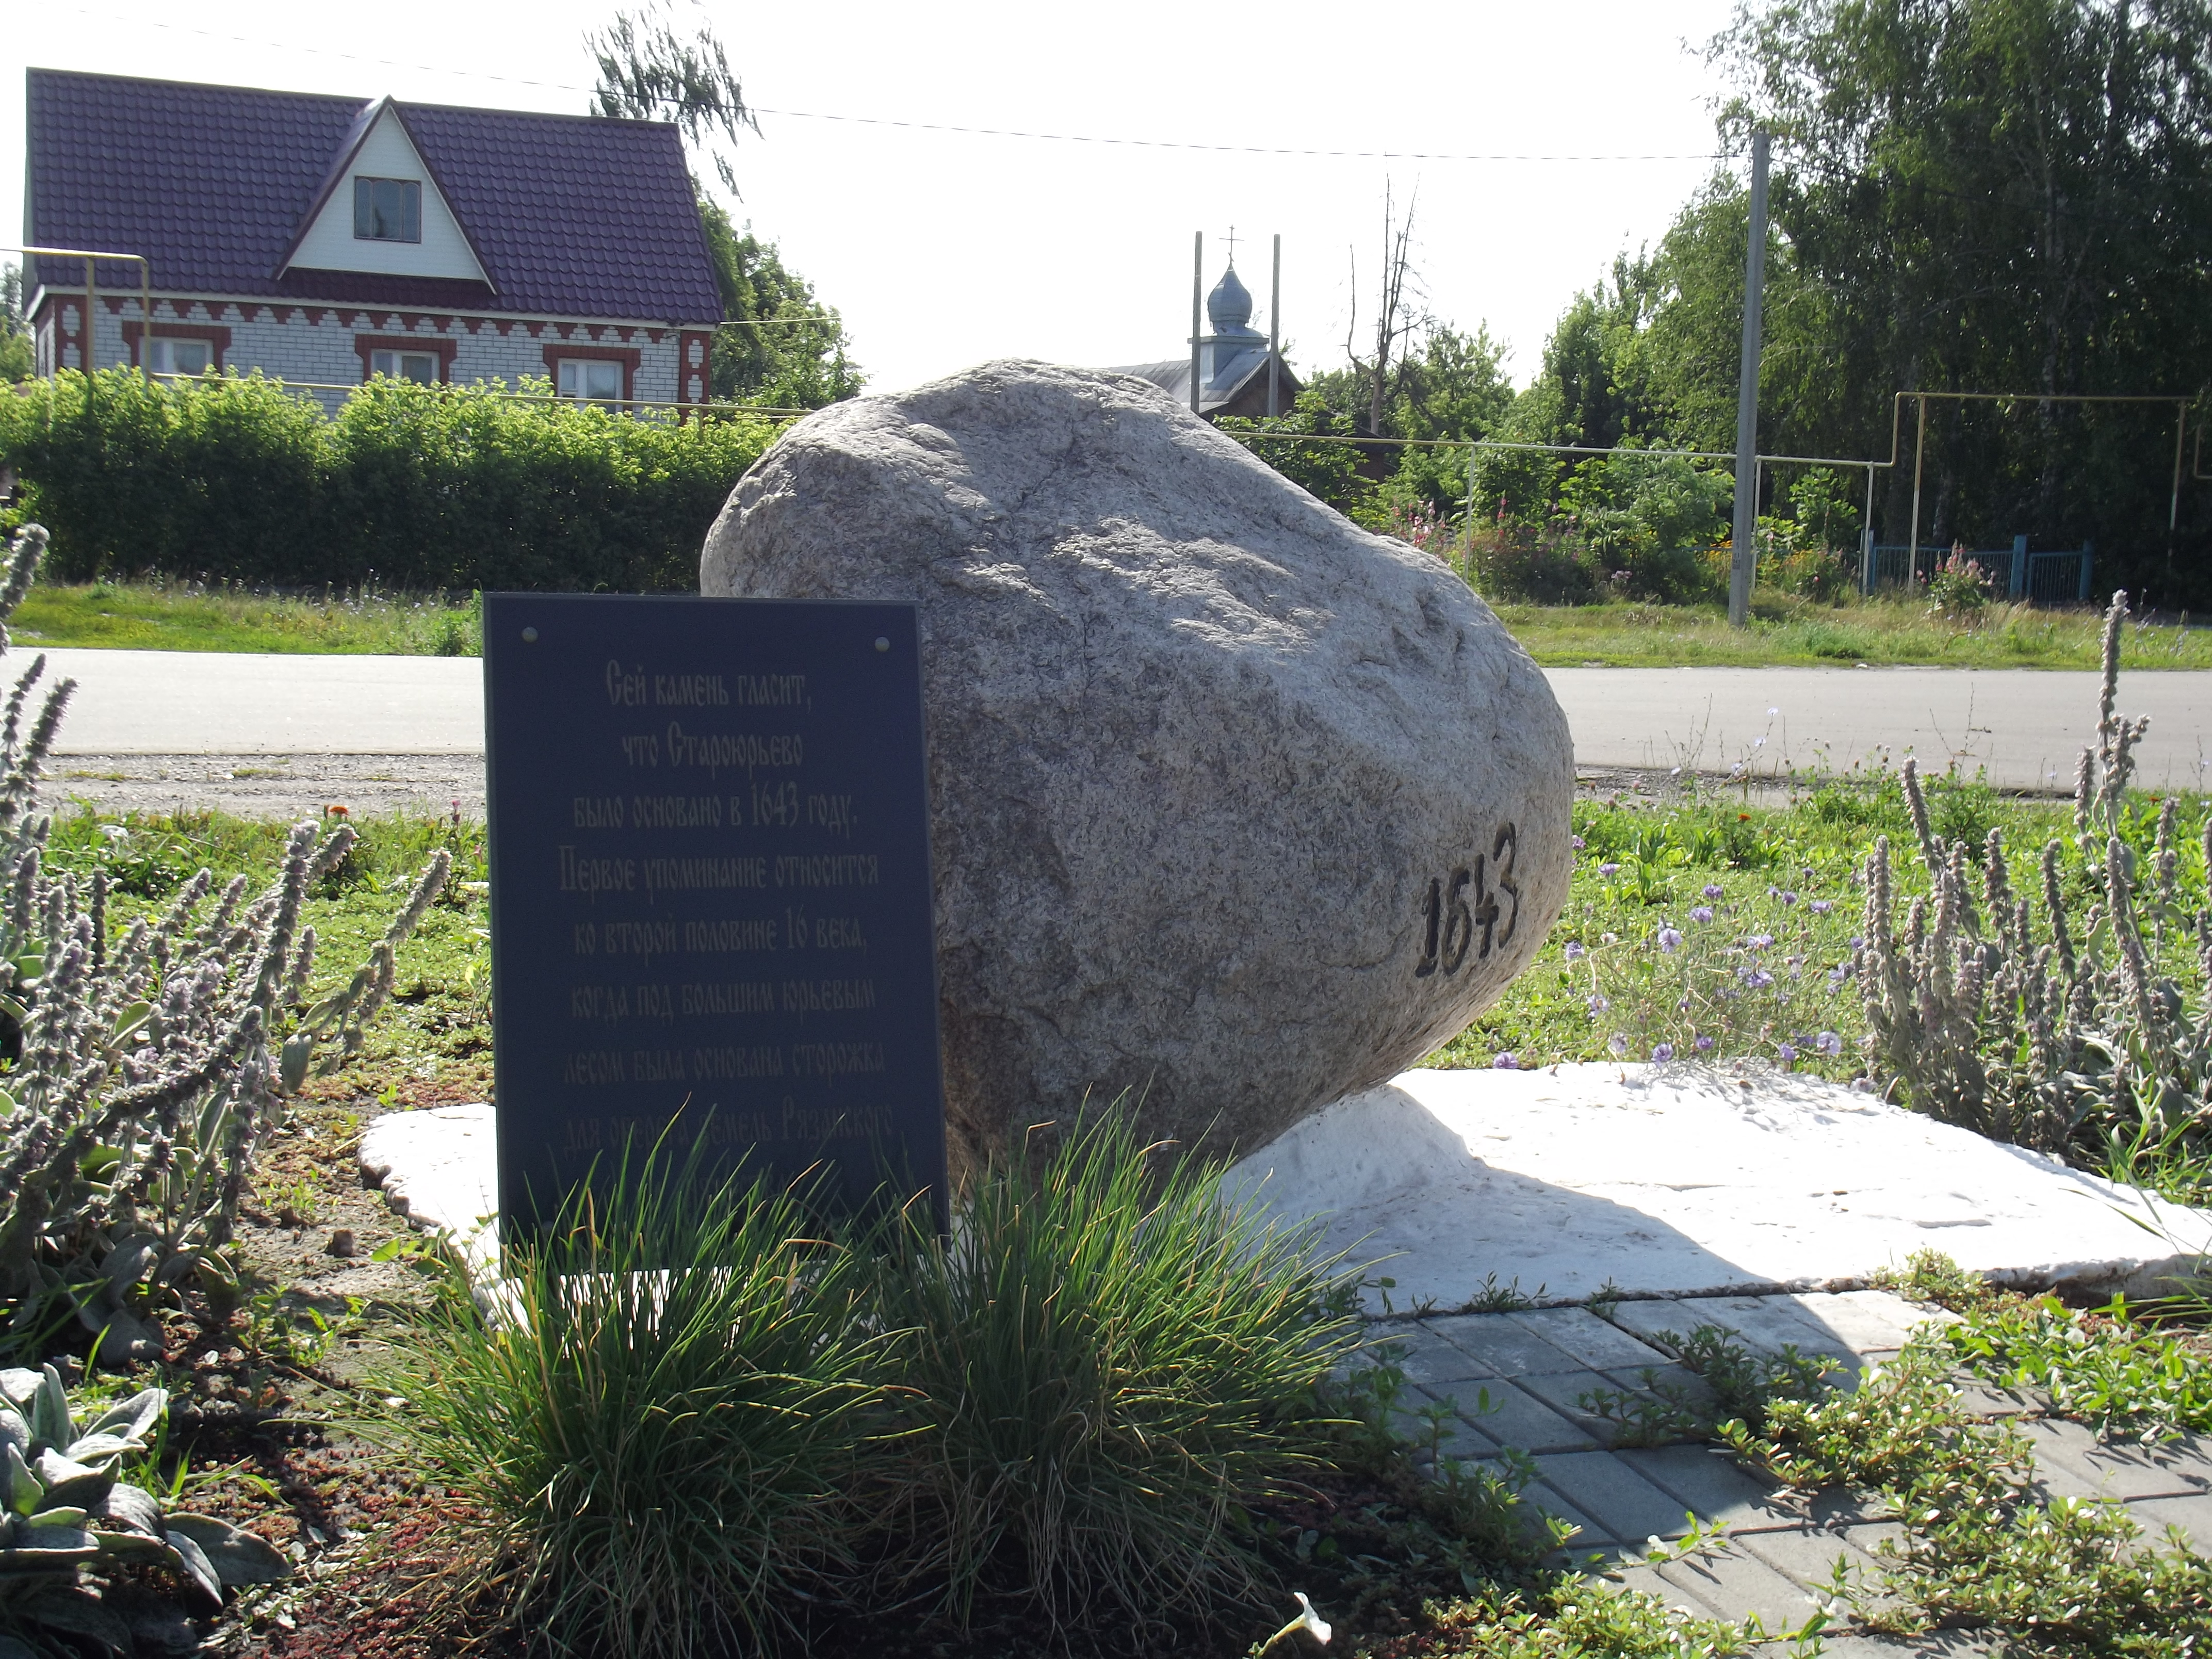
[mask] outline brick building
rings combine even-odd
[[[453,107],[33,70],[27,73],[27,244],[141,255],[150,262],[150,339],[135,262],[94,261],[88,351],[86,260],[44,257],[27,259],[26,305],[40,370],[128,365],[165,374],[235,371],[342,388],[378,374],[455,385],[546,377],[566,396],[684,404],[705,402],[719,295],[678,133],[672,124]]]

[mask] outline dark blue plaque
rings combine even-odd
[[[676,1124],[671,1145],[684,1153],[703,1139],[713,1170],[745,1165],[785,1181],[813,1170],[829,1198],[855,1206],[891,1182],[902,1199],[927,1187],[943,1204],[945,1153],[917,619],[911,605],[569,595],[489,594],[483,613],[496,1113],[501,1209],[507,1237],[536,1231],[579,1182]]]

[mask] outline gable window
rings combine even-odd
[[[417,243],[421,242],[421,185],[419,180],[358,177],[354,179],[355,202],[354,238],[362,240]]]
[[[204,339],[163,337],[157,335],[150,343],[148,368],[152,374],[198,375],[208,373],[214,366],[213,343]]]
[[[369,374],[427,385],[436,384],[441,378],[440,357],[434,352],[388,349],[374,349],[369,354]]]
[[[557,389],[562,397],[594,399],[621,400],[623,397],[623,365],[619,362],[592,359],[563,358],[557,364]]]

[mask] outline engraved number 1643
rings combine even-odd
[[[1428,880],[1424,906],[1425,939],[1421,957],[1414,970],[1416,977],[1456,975],[1480,939],[1475,957],[1479,961],[1510,942],[1517,926],[1519,895],[1513,876],[1517,846],[1515,826],[1509,823],[1499,830],[1489,855],[1477,854],[1471,866],[1455,868],[1449,876]],[[1495,894],[1487,882],[1494,862]],[[1510,907],[1501,912],[1500,894]]]

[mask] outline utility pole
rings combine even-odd
[[[1280,235],[1277,233],[1273,238],[1273,271],[1271,290],[1269,340],[1269,369],[1267,416],[1274,419],[1279,413],[1279,340],[1278,321],[1279,311],[1280,279]]]
[[[1759,475],[1757,459],[1757,411],[1762,337],[1763,277],[1767,235],[1769,134],[1759,130],[1753,133],[1749,229],[1744,289],[1733,527],[1733,555],[1729,612],[1731,627],[1747,628],[1756,568],[1756,530]]]
[[[1200,325],[1203,277],[1203,232],[1194,232],[1194,272],[1191,307],[1190,362],[1190,410],[1194,416],[1200,413],[1201,391],[1200,377]]]

